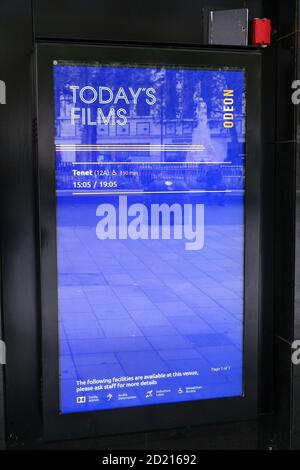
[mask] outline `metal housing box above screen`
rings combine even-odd
[[[208,29],[209,39],[209,44],[220,45],[233,45],[246,46],[248,43],[248,9],[232,9],[228,10],[218,10],[209,12],[209,25]]]

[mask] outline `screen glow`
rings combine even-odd
[[[193,69],[174,67],[110,65],[54,62],[54,75],[57,220],[57,245],[60,364],[60,410],[65,413],[241,396],[243,392],[244,205],[245,127],[245,72],[240,69]]]

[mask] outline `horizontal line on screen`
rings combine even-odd
[[[165,162],[159,161],[151,162],[153,161],[123,162],[91,162],[87,161],[89,162],[70,162],[74,165],[118,165],[122,164],[135,165],[139,164],[150,165],[156,164],[163,165],[183,165],[187,164],[192,165],[230,165],[233,163],[231,162],[189,162],[191,161],[187,162],[186,161],[182,162]]]
[[[141,148],[142,147],[147,148],[151,147],[156,148],[162,148],[167,147],[172,148],[179,147],[177,148],[187,147],[196,148],[198,147],[205,148],[203,144],[187,144],[189,143],[182,144],[178,143],[174,144],[156,144],[140,143],[142,144],[136,143],[126,144],[122,143],[104,144],[79,144],[73,143],[75,144],[56,144],[56,147],[63,147],[68,148],[66,147],[86,148],[90,148],[113,147],[120,147],[124,148],[137,147]]]
[[[141,153],[146,151],[149,152],[152,150],[144,149],[146,150],[126,149],[127,150],[121,149],[103,149],[99,150],[95,149],[57,149],[57,151],[62,152],[60,151],[67,152],[75,152],[79,153],[88,152],[117,152],[115,153],[122,152],[128,152],[128,151],[132,152]],[[172,149],[172,151],[181,152],[203,152],[203,150],[196,150]],[[167,149],[163,149],[165,150],[159,150],[162,151],[170,151]]]
[[[182,190],[184,191],[103,191],[81,192],[72,192],[72,195],[99,195],[108,194],[112,195],[125,194],[177,194],[187,194],[208,193],[231,193],[234,191],[230,190],[211,190],[213,191],[207,190],[196,190],[186,191]]]
[[[132,144],[124,145],[119,145],[116,144],[112,145],[56,145],[56,151],[73,152],[125,152],[129,151],[136,152],[155,152],[160,151],[167,152],[165,151],[188,152],[203,152],[206,148],[202,145],[143,145],[137,145],[139,144],[131,145]]]

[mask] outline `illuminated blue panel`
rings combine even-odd
[[[57,232],[60,340],[60,409],[65,413],[239,396],[243,394],[244,199],[245,129],[245,72],[237,69],[195,69],[93,65],[54,62],[56,148]]]

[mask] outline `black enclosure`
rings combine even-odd
[[[135,47],[137,48],[108,46],[46,45],[40,44],[37,49],[38,126],[38,153],[40,181],[39,186],[40,199],[41,249],[42,340],[43,358],[43,401],[45,437],[50,438],[93,437],[99,435],[123,432],[131,432],[169,428],[219,421],[255,418],[257,411],[257,380],[259,368],[258,347],[258,322],[260,307],[259,281],[260,277],[260,144],[261,140],[260,127],[260,54],[254,51],[247,55],[237,51],[206,51],[194,49]],[[99,61],[106,64],[142,64],[173,65],[185,67],[237,67],[246,70],[247,117],[246,122],[246,174],[245,231],[244,348],[244,396],[240,398],[232,398],[208,400],[171,405],[147,406],[134,408],[63,415],[59,415],[58,322],[57,304],[56,241],[55,196],[55,168],[53,154],[54,131],[53,88],[52,68],[54,60],[91,61]]]
[[[7,84],[7,104],[0,107],[2,217],[1,264],[1,307],[3,335],[7,348],[7,365],[3,367],[5,410],[5,440],[8,448],[95,448],[99,449],[212,448],[257,448],[261,440],[263,447],[291,448],[294,437],[298,406],[299,373],[291,367],[291,344],[298,332],[294,310],[298,303],[295,293],[295,247],[297,147],[297,112],[290,99],[290,85],[299,73],[298,46],[299,42],[298,1],[282,2],[234,0],[226,2],[220,0],[154,1],[149,5],[137,0],[125,3],[119,0],[106,3],[100,0],[2,0],[0,24],[0,78]],[[57,295],[55,255],[55,187],[53,162],[49,157],[53,152],[53,97],[51,61],[57,59],[110,61],[113,56],[117,61],[151,63],[244,67],[247,72],[247,186],[246,277],[245,398],[231,399],[99,412],[59,416],[58,411],[58,367],[56,359],[49,365],[50,354],[57,359]],[[273,20],[272,46],[264,50],[253,47],[208,46],[206,34],[208,10],[226,8],[249,8],[249,19],[267,17]],[[50,443],[67,438],[74,441]],[[74,442],[75,437],[90,438]]]

